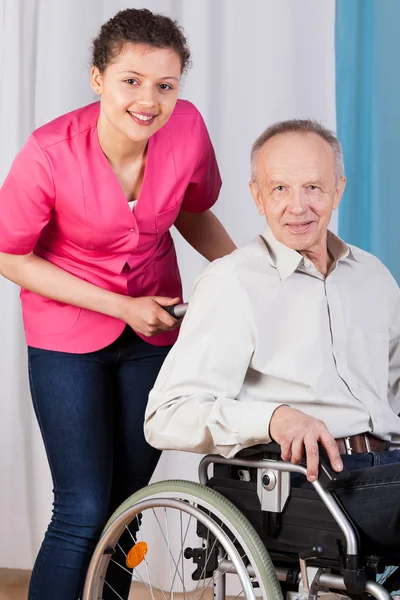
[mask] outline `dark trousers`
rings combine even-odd
[[[341,455],[345,467],[351,474],[351,481],[342,489],[337,490],[335,494],[360,534],[363,554],[372,553],[386,557],[400,557],[400,449],[386,452],[376,452],[348,455]],[[305,479],[297,477],[293,481],[294,485],[301,487],[309,486]]]
[[[34,407],[43,438],[54,484],[54,503],[52,519],[47,531],[34,567],[29,590],[29,600],[77,600],[81,594],[87,567],[96,543],[109,516],[124,499],[148,483],[161,454],[146,443],[143,431],[144,414],[148,396],[170,347],[156,347],[145,342],[127,326],[120,338],[104,349],[89,354],[75,354],[28,348],[30,386]],[[130,574],[112,562],[112,572],[108,576],[108,581],[121,597],[127,598],[130,584]],[[117,597],[108,587],[103,594],[104,600]],[[132,538],[124,541],[128,550],[132,545]]]

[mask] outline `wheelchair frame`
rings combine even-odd
[[[312,485],[343,534],[346,546],[346,554],[338,568],[334,567],[342,575],[331,573],[331,567],[321,567],[321,560],[314,564],[310,580],[306,561],[318,558],[322,555],[321,548],[317,546],[300,553],[300,568],[292,569],[273,565],[260,538],[245,516],[227,499],[208,487],[208,469],[210,465],[219,464],[257,470],[258,486],[257,492],[263,510],[279,513],[283,511],[290,486],[290,473],[299,473],[306,477],[306,467],[268,457],[280,457],[280,447],[274,443],[245,450],[234,458],[227,459],[218,455],[206,455],[199,464],[199,484],[181,481],[161,482],[144,488],[126,500],[110,519],[98,544],[89,567],[82,600],[101,600],[107,565],[121,531],[143,510],[158,507],[174,508],[191,515],[213,534],[227,554],[218,553],[214,568],[217,578],[213,582],[215,600],[226,600],[226,575],[232,573],[238,575],[246,600],[256,600],[250,579],[256,577],[258,582],[263,581],[261,588],[264,600],[281,598],[277,581],[302,586],[299,593],[294,592],[296,600],[317,600],[323,592],[343,590],[345,596],[360,598],[364,592],[379,600],[391,600],[391,596],[385,588],[374,580],[368,580],[364,568],[359,566],[358,535],[352,524],[328,488],[346,479],[346,473],[338,474],[333,471],[326,456],[321,448],[319,477]],[[261,554],[257,546],[249,546],[235,534],[246,556],[253,559],[246,562],[238,560],[232,548],[232,540],[224,528],[231,532],[235,531],[232,508],[236,513],[235,519],[244,519],[262,549]],[[248,452],[263,452],[268,458],[251,458],[242,455]],[[206,567],[209,557],[206,553],[200,579],[207,578]],[[225,514],[218,503],[224,502],[231,505]],[[213,496],[218,502],[214,505],[206,500]],[[193,550],[190,555],[184,558],[193,558]],[[265,508],[264,495],[268,500]],[[197,536],[203,537],[198,530]],[[194,505],[188,504],[189,499]]]
[[[358,538],[353,526],[340,506],[329,490],[329,484],[325,487],[321,482],[320,476],[312,485],[343,533],[346,541],[346,565],[345,574],[341,576],[329,573],[327,569],[319,568],[314,575],[312,581],[308,581],[306,560],[318,557],[312,554],[313,549],[300,555],[300,567],[302,584],[309,600],[317,600],[320,592],[332,589],[352,593],[359,593],[360,590],[348,589],[360,586],[354,586],[357,577],[359,557],[358,550]],[[300,473],[306,477],[307,472],[306,467],[279,460],[241,458],[231,458],[227,459],[219,455],[206,455],[199,464],[198,473],[200,483],[206,486],[209,480],[208,475],[208,467],[213,464],[225,464],[239,467],[256,468],[259,482],[265,472],[268,473],[269,484],[257,488],[261,505],[265,491],[275,498],[268,503],[278,508],[273,512],[282,512],[286,501],[286,483],[279,478],[279,473]],[[367,580],[362,591],[369,594],[378,600],[391,600],[391,596],[387,590],[375,581]],[[284,582],[288,573],[288,569],[280,568],[275,569],[278,580]],[[328,477],[334,477],[334,473],[322,454],[322,462]],[[230,573],[234,572],[234,567],[225,560],[220,566],[220,570],[226,570]],[[272,448],[276,453],[279,448],[275,443],[259,447],[266,449]],[[221,593],[217,592],[216,596],[217,600],[223,600]],[[273,486],[270,485],[271,478],[273,474]]]

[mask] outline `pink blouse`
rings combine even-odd
[[[35,131],[17,156],[0,191],[0,252],[21,255],[33,252],[78,277],[110,291],[135,297],[153,295],[176,297],[182,294],[181,283],[174,246],[169,230],[181,209],[193,213],[207,211],[215,202],[219,193],[221,181],[213,149],[202,116],[190,102],[180,100],[167,123],[149,139],[144,179],[137,205],[132,212],[116,177],[99,144],[96,127],[99,114],[99,103],[88,105],[58,118]],[[101,349],[114,341],[123,331],[125,323],[110,316],[51,300],[22,288],[21,298],[27,345],[39,348],[76,353],[85,353]],[[177,330],[144,339],[154,345],[169,345],[176,340]]]

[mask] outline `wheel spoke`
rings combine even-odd
[[[144,561],[148,580],[150,588],[150,593],[152,597],[152,600],[156,600],[154,598],[153,589],[149,572],[149,566],[147,562],[146,558],[144,558]],[[143,538],[143,534],[141,529],[141,525],[138,514],[137,516],[136,514],[136,518],[138,526],[138,532],[140,533],[141,541],[144,542]],[[160,585],[160,589],[162,589],[161,587]]]
[[[178,572],[178,574],[182,584],[183,585],[182,577],[181,576],[178,569],[177,564],[172,554],[168,543],[163,530],[161,526],[160,522],[154,509],[152,509],[153,512],[159,526],[162,535],[167,547],[169,554],[170,558],[171,558],[174,565]]]
[[[157,577],[154,572],[146,557],[144,557],[144,561],[146,569],[148,579],[149,579],[151,589],[154,589],[151,585],[151,581],[150,574],[155,581],[156,585],[158,586],[158,590],[162,593],[164,600],[168,600]],[[138,524],[138,529],[142,542],[144,541],[141,525],[137,516]],[[154,508],[152,510],[156,518],[162,532],[162,529],[155,513]],[[135,569],[135,573],[140,577],[140,576]],[[145,581],[141,578],[143,582]],[[157,591],[156,589],[153,591]]]
[[[112,562],[118,566],[123,570],[129,574],[134,581],[135,576],[139,579],[137,580],[144,585],[151,594],[151,592],[150,588],[148,585],[138,572],[135,570],[131,571],[125,567],[120,563],[113,559],[111,559],[111,563]],[[167,598],[161,588],[159,591],[159,595],[165,600],[167,600]],[[157,589],[153,590],[157,593],[158,591]]]
[[[207,586],[205,584],[205,578],[203,578],[208,560],[207,553],[206,554],[206,559],[204,567],[197,585],[193,593],[192,600],[197,600],[197,598],[201,597],[201,594],[204,594],[204,591],[217,581],[220,576],[224,575],[228,571],[226,571],[220,575],[215,579],[215,571]],[[200,593],[200,597],[198,594],[196,595],[201,580],[203,580],[203,589]],[[208,549],[209,539],[209,531],[207,528],[206,547]],[[217,541],[216,538],[210,552],[211,555]],[[222,560],[226,558],[228,554],[226,550],[225,553],[220,560]],[[235,536],[232,543],[234,543],[237,541]]]
[[[177,562],[177,566],[181,560],[182,570],[182,578],[181,578],[183,589],[184,599],[189,597],[185,586],[184,579],[185,575],[184,574],[184,556],[183,554],[189,527],[193,516],[189,516],[188,524],[187,525],[184,538],[183,537],[182,516],[182,512],[180,512],[180,520],[181,542],[181,550]],[[171,588],[169,593],[171,594],[173,585],[174,585],[177,573],[178,573],[178,565],[175,570],[174,576],[171,584]]]
[[[205,589],[201,591],[201,594],[196,596],[192,597],[192,600],[197,600],[202,597],[202,594],[204,594],[205,590],[209,588],[213,585],[222,577],[228,573],[229,569],[229,567],[220,573],[218,571],[214,571],[214,572],[207,585]],[[226,551],[225,553],[222,557],[221,560],[223,560],[227,557],[228,553]],[[244,555],[239,558],[242,560],[246,557],[246,553]],[[219,576],[215,577],[215,575],[217,572]],[[243,587],[242,590],[240,591],[243,591]],[[235,540],[236,542],[236,537]]]
[[[174,580],[172,578],[172,566],[171,562],[172,552],[170,552],[169,555],[169,568],[170,574],[171,588],[172,600],[174,600],[174,596],[173,587]],[[165,524],[166,529],[166,533],[168,548],[170,547],[169,534],[168,521],[167,510],[165,506],[164,508]],[[177,572],[178,568],[177,564],[175,564],[176,569],[175,574]],[[179,562],[179,557],[178,559],[178,564]]]
[[[134,536],[130,530],[130,529],[128,525],[125,525],[125,527],[129,534],[135,544],[137,543],[137,541]]]
[[[207,565],[208,559],[207,550],[208,552],[208,546],[206,546],[206,550],[205,563],[203,569],[201,573],[195,589],[193,592],[192,598],[193,600],[198,597],[196,593],[199,587],[201,580],[203,583],[203,590],[199,593],[204,593],[205,582],[205,578],[204,577]],[[216,545],[217,541],[217,539],[215,539],[211,548],[210,553],[210,555],[213,551]],[[209,538],[209,532],[207,529],[207,541]]]
[[[111,523],[94,558],[93,566],[89,572],[84,600],[94,600],[93,594],[100,599],[99,591],[104,585],[104,590],[117,600],[123,600],[122,592],[109,575],[104,579],[109,561],[119,566],[117,574],[131,578],[131,597],[135,598],[140,593],[149,600],[212,600],[213,595],[224,596],[225,579],[237,581],[231,600],[246,600],[255,596],[252,587],[259,585],[263,597],[281,598],[278,582],[263,569],[259,572],[256,565],[270,565],[270,559],[253,528],[240,518],[238,511],[224,498],[218,498],[218,494],[196,484],[176,481],[167,483],[161,482],[146,490],[142,490],[132,497],[130,506]],[[185,559],[185,549],[189,546],[196,550],[192,560]],[[251,568],[256,568],[257,576],[251,577],[247,571],[249,563]],[[147,553],[146,546],[133,548],[139,541],[150,543]],[[381,577],[393,579],[392,569],[388,569]],[[132,557],[133,571],[127,564],[127,556]],[[190,575],[196,567],[196,581],[192,581]],[[106,547],[103,560],[99,550]],[[114,548],[114,555],[108,556],[110,548]],[[128,543],[121,543],[127,537]],[[127,530],[128,535],[120,536]],[[221,568],[223,562],[227,567]]]
[[[137,577],[137,580],[140,582],[152,593],[151,589],[152,590],[157,594],[158,593],[164,600],[168,600],[167,597],[164,592],[160,583],[150,566],[149,564],[148,566],[149,570],[155,580],[156,585],[158,586],[157,588],[153,588],[150,583],[150,588],[148,585],[137,570],[135,570],[133,574],[133,578]]]
[[[109,560],[120,567],[120,568],[128,573],[132,576],[133,573],[125,567],[123,565],[112,558]]]
[[[118,546],[119,550],[123,553],[125,557],[127,556],[125,552],[119,543],[115,544]]]
[[[124,600],[115,590],[105,579],[104,582],[112,591],[120,600]]]
[[[185,542],[191,519],[191,516],[190,516],[186,530],[184,539],[183,540],[182,518],[182,512],[180,512],[180,521],[181,543],[181,550],[180,554],[182,567],[183,587],[184,598],[187,598],[185,583],[184,559],[184,554],[183,556]],[[178,560],[179,562],[179,557]]]

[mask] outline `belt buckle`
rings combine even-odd
[[[346,437],[344,437],[344,442],[346,450],[346,454],[351,455],[352,453],[352,448],[350,444],[350,436]]]
[[[368,453],[371,452],[370,442],[368,438],[368,433],[363,433],[366,447],[366,450]]]

